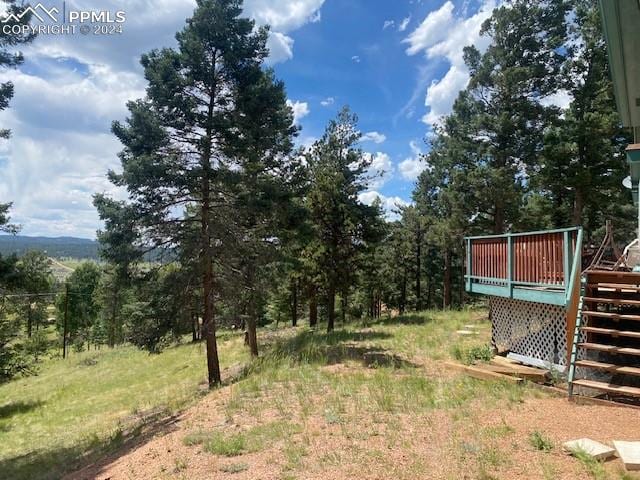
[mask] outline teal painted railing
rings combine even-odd
[[[569,302],[573,291],[575,279],[579,278],[581,267],[582,227],[564,229],[497,235],[469,237],[465,239],[467,252],[466,271],[465,279],[467,292],[512,298],[543,303],[566,306]]]

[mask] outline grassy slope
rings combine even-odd
[[[470,473],[472,478],[504,478],[518,462],[509,449],[514,430],[506,424],[490,428],[473,428],[478,415],[498,409],[517,409],[524,399],[546,397],[537,390],[508,383],[478,381],[443,370],[438,360],[450,358],[489,341],[489,325],[483,312],[425,312],[368,325],[350,325],[329,335],[300,328],[262,331],[260,335],[276,341],[250,369],[245,379],[196,405],[187,422],[187,428],[171,446],[171,453],[143,466],[144,453],[133,461],[124,478],[210,478],[213,471],[240,479],[264,475],[264,469],[276,469],[278,478],[347,478],[374,467],[382,478],[459,478]],[[105,445],[118,446],[122,430],[135,414],[160,407],[173,412],[200,398],[198,384],[205,378],[203,346],[185,345],[153,357],[128,347],[74,355],[68,362],[51,361],[39,375],[0,386],[0,478],[25,479],[52,478],[56,468],[73,469],[72,460],[93,449],[104,452]],[[568,469],[564,455],[532,454],[525,445],[518,454],[532,455],[531,478],[560,478],[560,469]],[[382,350],[395,353],[412,363],[363,369],[363,353]],[[225,366],[248,361],[241,338],[233,337],[221,342],[221,357]],[[469,323],[476,324],[481,334],[470,337],[457,336],[454,331]],[[437,458],[451,458],[444,464]],[[435,464],[443,471],[432,471]],[[202,450],[210,456],[202,459]]]
[[[74,353],[65,361],[58,359],[43,364],[39,375],[18,380],[0,386],[0,478],[55,478],[50,469],[66,465],[91,450],[99,449],[119,438],[124,430],[130,428],[149,412],[164,413],[181,409],[198,397],[199,386],[206,378],[203,345],[189,344],[168,349],[160,355],[151,355],[131,347]],[[240,340],[237,336],[221,343],[220,353],[224,367],[248,361]]]

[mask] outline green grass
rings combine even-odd
[[[494,354],[489,344],[479,345],[471,345],[473,346],[455,344],[452,349],[452,354],[455,359],[467,365],[470,365],[477,362],[488,362],[493,358]]]
[[[296,424],[280,421],[276,421],[265,424],[256,426],[246,431],[236,433],[228,434],[218,431],[206,432],[199,431],[188,434],[184,439],[184,443],[189,446],[198,445],[203,445],[205,452],[228,457],[236,456],[246,453],[261,451],[279,441],[289,439],[294,435],[301,432],[301,427]]]
[[[539,431],[535,431],[530,434],[529,438],[529,442],[532,447],[537,450],[545,452],[550,452],[553,448],[553,442],[543,434]]]
[[[396,422],[399,414],[427,415],[436,410],[446,410],[454,421],[466,422],[473,419],[473,412],[480,402],[487,408],[510,408],[529,396],[544,396],[540,391],[509,383],[480,381],[461,375],[447,376],[431,375],[421,367],[433,365],[432,360],[447,359],[463,351],[468,358],[483,359],[489,337],[489,325],[482,311],[425,312],[365,325],[355,323],[329,334],[304,328],[259,331],[262,357],[248,365],[244,378],[226,392],[223,415],[250,420],[239,430],[190,431],[183,441],[207,454],[230,458],[277,447],[283,458],[281,477],[304,478],[304,467],[314,463],[306,459],[314,454],[306,430],[307,420],[318,414],[323,424],[356,444],[374,436],[384,436],[384,448],[409,448],[413,438],[405,438]],[[0,386],[0,477],[18,480],[52,478],[120,445],[145,417],[151,423],[196,401],[203,392],[199,385],[206,379],[204,346],[187,344],[153,355],[128,347],[72,354],[68,360],[49,360],[41,367],[39,376],[20,379]],[[225,333],[220,338],[220,355],[223,367],[250,362],[245,347],[237,334]],[[491,470],[508,463],[491,443],[482,442],[474,457],[481,475],[490,479]],[[367,464],[371,452],[355,449],[316,460],[328,465],[355,458]],[[375,361],[375,368],[365,368],[364,355],[385,351],[390,354],[391,362]],[[470,337],[457,336],[451,333],[470,323],[476,323],[480,335]],[[489,439],[512,433],[512,429],[505,424],[494,431],[478,432]],[[224,473],[243,472],[242,463],[223,463]],[[182,458],[171,469],[187,475],[189,467]],[[330,369],[333,364],[342,364],[339,374]],[[412,467],[417,473],[425,467],[418,462]],[[262,418],[273,418],[275,409],[276,420],[262,424]]]
[[[609,478],[604,467],[602,462],[594,458],[583,450],[577,449],[572,452],[573,456],[582,464],[586,472],[595,480],[605,480]]]
[[[183,408],[195,400],[202,391],[198,385],[206,380],[206,365],[203,344],[189,344],[170,348],[158,355],[150,355],[133,347],[124,347],[79,353],[72,352],[68,360],[52,359],[40,366],[38,375],[17,380],[0,386],[0,477],[14,480],[48,478],[89,451],[103,451],[107,447],[117,446],[129,431],[140,425],[142,419],[153,420]],[[248,358],[239,337],[231,337],[220,345],[223,367],[246,362]]]
[[[245,463],[230,463],[232,464],[225,465],[220,468],[220,471],[227,473],[234,474],[242,472],[248,470],[249,466]]]

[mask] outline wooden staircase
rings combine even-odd
[[[602,392],[616,401],[630,397],[640,398],[640,273],[598,270],[586,271],[583,275],[569,371],[569,395],[573,396],[575,387],[583,387]],[[581,378],[577,378],[577,372],[582,372]]]

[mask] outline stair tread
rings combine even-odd
[[[604,298],[596,297],[592,297],[584,296],[583,300],[588,302],[607,303],[617,305],[640,305],[640,300],[618,299]]]
[[[591,388],[611,393],[615,393],[634,396],[640,396],[640,388],[634,387],[624,386],[612,384],[597,381],[582,379],[580,380],[574,380],[573,383],[574,386],[579,386]]]
[[[640,338],[640,332],[636,331],[624,331],[613,329],[596,327],[584,326],[580,329],[586,332],[600,334],[616,336],[628,337],[633,338]]]
[[[640,356],[640,349],[631,348],[625,347],[620,347],[612,345],[601,344],[597,343],[586,342],[578,343],[578,347],[594,350],[607,352]]]
[[[622,366],[609,363],[601,362],[590,360],[577,360],[574,364],[578,367],[591,368],[599,370],[605,370],[612,373],[618,373],[623,374],[640,376],[640,368],[628,366]]]
[[[583,316],[587,316],[607,318],[615,319],[628,320],[640,321],[640,315],[627,314],[623,314],[608,312],[601,312],[589,310],[583,310],[582,312]]]
[[[636,285],[623,284],[611,283],[594,283],[589,285],[589,287],[594,288],[600,290],[602,289],[619,291],[628,290],[629,293],[636,292],[640,292],[640,286]]]

